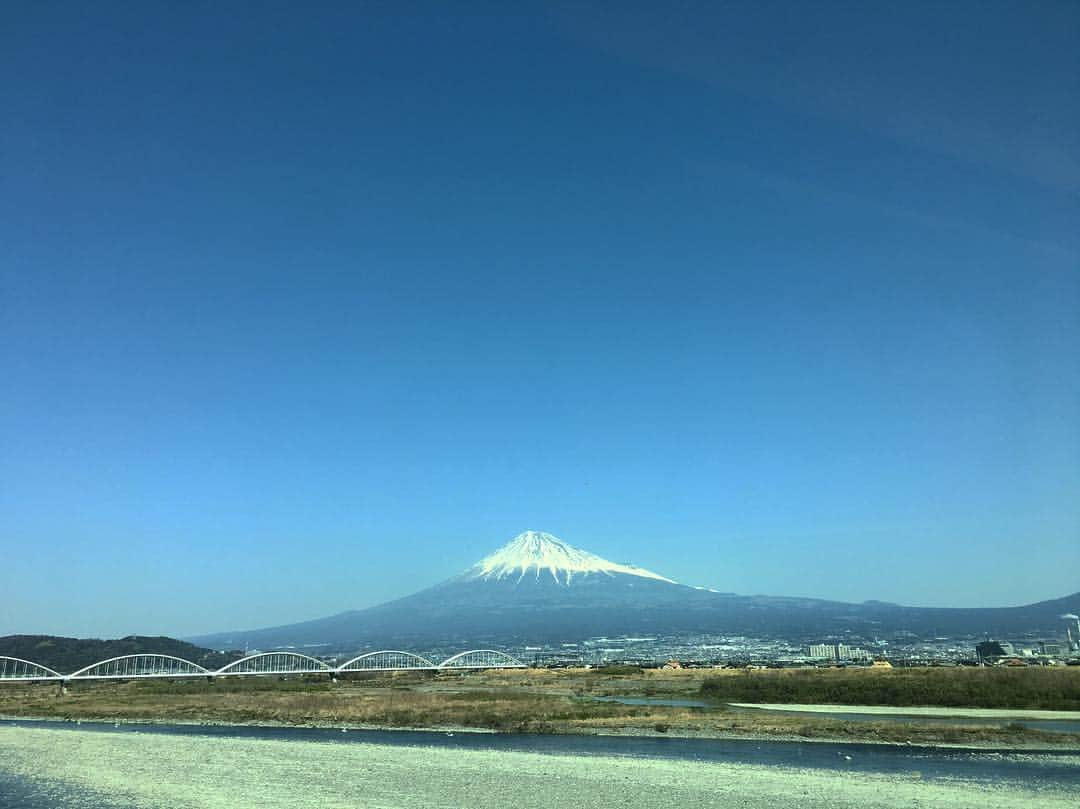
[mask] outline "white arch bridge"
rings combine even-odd
[[[364,653],[336,666],[304,654],[290,651],[269,651],[249,655],[215,670],[207,669],[193,662],[169,655],[148,653],[119,656],[95,663],[66,675],[34,662],[12,657],[0,656],[0,682],[22,682],[149,679],[273,675],[326,674],[331,677],[356,672],[455,671],[526,668],[525,664],[504,652],[488,649],[475,649],[456,654],[438,663],[416,654],[398,650],[383,650]]]

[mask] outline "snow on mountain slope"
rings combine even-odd
[[[611,562],[589,552],[576,548],[548,533],[530,530],[519,535],[497,551],[476,564],[465,574],[467,578],[493,580],[515,577],[519,582],[531,573],[536,579],[550,575],[556,583],[569,585],[574,577],[601,574],[609,576],[621,574],[656,580],[676,584],[671,580],[646,569]]]

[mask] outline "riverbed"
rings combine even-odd
[[[1073,807],[1080,784],[1080,755],[914,750],[881,746],[676,739],[639,739],[325,730],[321,729],[103,725],[10,722],[0,725],[0,806],[10,809],[112,809],[116,807],[216,809],[240,807],[431,809],[505,807],[536,808],[631,805],[640,807],[864,807],[919,805],[929,807]]]

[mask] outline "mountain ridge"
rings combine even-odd
[[[744,596],[684,585],[642,568],[614,563],[538,531],[527,531],[457,576],[411,594],[367,608],[283,626],[196,636],[190,640],[211,648],[317,646],[346,649],[373,645],[568,642],[590,637],[635,634],[735,634],[796,637],[851,632],[876,636],[902,630],[923,634],[1008,634],[1060,629],[1059,614],[1079,611],[1080,594],[1014,607],[959,608],[909,607],[878,601],[855,603],[810,598],[758,595]]]
[[[163,654],[188,660],[209,669],[218,669],[241,656],[240,652],[225,653],[201,647],[185,641],[166,636],[128,636],[116,639],[78,638],[49,635],[10,635],[0,637],[0,654],[31,661],[64,673],[70,673],[82,667],[114,657],[137,654]]]

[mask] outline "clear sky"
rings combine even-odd
[[[524,529],[546,530],[600,555],[727,591],[962,606],[1024,603],[1080,591],[1080,9],[1076,2],[578,4],[16,3],[4,8],[0,45],[0,632],[184,634],[279,624],[373,604],[452,576]]]

